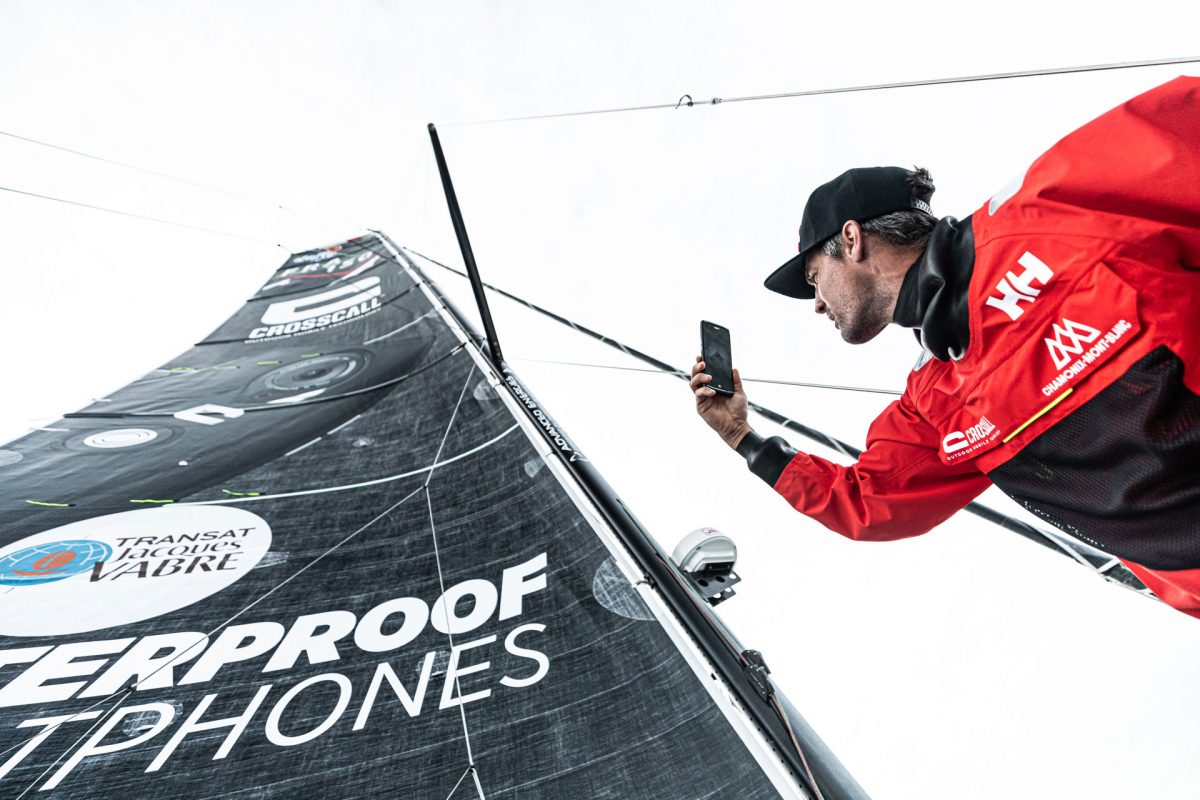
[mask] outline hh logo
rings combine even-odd
[[[1100,331],[1091,327],[1069,320],[1064,317],[1061,324],[1055,323],[1052,327],[1054,338],[1045,338],[1044,340],[1057,369],[1061,369],[1071,362],[1074,357],[1083,353],[1083,345],[1095,341],[1100,335]]]
[[[1002,310],[1014,321],[1024,312],[1019,302],[1033,303],[1041,290],[1032,286],[1035,280],[1044,287],[1055,274],[1047,265],[1027,250],[1017,261],[1025,269],[1019,276],[1010,271],[996,286],[996,290],[1000,292],[1000,297],[991,296],[987,298],[986,305]]]

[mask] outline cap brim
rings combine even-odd
[[[813,299],[815,295],[815,288],[806,279],[806,253],[801,253],[791,259],[774,271],[764,282],[764,286],[768,289],[786,296],[801,299]]]

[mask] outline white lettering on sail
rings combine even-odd
[[[261,322],[265,325],[282,325],[344,310],[381,295],[380,278],[372,275],[317,294],[271,303],[262,315]]]
[[[173,416],[178,420],[207,425],[214,425],[222,423],[227,419],[235,419],[244,415],[245,409],[233,408],[215,404],[205,404],[173,413]],[[208,415],[218,415],[224,419]]]
[[[538,643],[548,629],[542,622],[524,622],[509,629],[501,623],[525,615],[548,586],[548,555],[543,552],[502,570],[496,581],[473,577],[450,586],[433,602],[411,596],[384,600],[362,614],[337,608],[298,616],[287,630],[278,622],[263,620],[231,625],[212,637],[193,631],[152,634],[139,639],[119,638],[0,650],[0,664],[27,665],[4,689],[3,706],[36,705],[41,713],[47,704],[100,695],[136,680],[135,691],[154,694],[181,685],[216,682],[226,668],[238,675],[234,683],[191,703],[190,709],[174,701],[120,704],[86,739],[40,789],[51,789],[68,780],[84,780],[76,769],[86,759],[93,769],[129,769],[111,755],[159,738],[158,751],[144,770],[150,774],[168,768],[179,748],[192,749],[187,758],[225,759],[251,729],[279,748],[300,745],[337,730],[390,729],[402,717],[455,712],[458,706],[485,701],[497,693],[526,689],[545,679],[553,664]],[[17,728],[41,728],[0,766],[1,779],[52,737],[58,725],[97,719],[102,711],[85,707],[74,714],[51,713],[18,723]],[[306,669],[310,664],[339,661],[354,658],[355,672],[329,672],[304,679],[268,703],[274,683],[261,683],[250,693],[242,678],[256,668],[264,674]],[[428,628],[462,630],[501,625],[468,642],[456,641],[451,648],[397,654]],[[361,655],[350,652],[356,644],[362,653],[390,652],[372,671],[360,669]],[[126,537],[113,543],[117,548],[152,549],[160,542]],[[294,707],[311,695],[326,698],[315,714],[306,707],[302,720]],[[172,667],[191,660],[191,669],[178,679]],[[383,701],[379,693],[390,692],[400,703]],[[172,727],[176,715],[184,721]]]

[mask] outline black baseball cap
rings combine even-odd
[[[814,299],[815,291],[806,278],[805,259],[813,249],[839,232],[845,222],[852,219],[861,222],[896,211],[914,208],[929,212],[927,205],[913,199],[907,181],[908,170],[900,167],[872,167],[851,169],[814,190],[804,208],[799,233],[799,253],[773,272],[764,283],[766,288],[793,298]]]

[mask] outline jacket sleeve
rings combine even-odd
[[[738,448],[752,471],[769,484],[797,510],[813,518],[834,531],[854,540],[895,540],[925,533],[960,509],[988,487],[991,482],[968,461],[947,466],[940,460],[938,433],[918,413],[906,394],[887,408],[870,426],[867,447],[854,465],[844,466],[793,449],[781,437],[764,438],[750,433]]]

